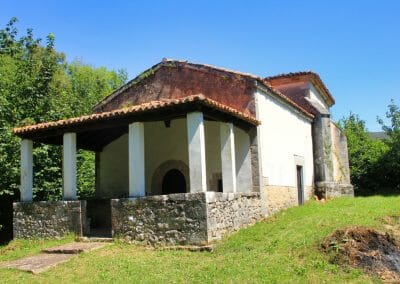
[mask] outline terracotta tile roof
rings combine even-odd
[[[23,134],[69,126],[78,125],[90,122],[106,120],[127,116],[135,114],[139,114],[181,105],[197,104],[201,104],[215,109],[253,125],[259,125],[261,122],[252,116],[236,110],[236,109],[230,107],[208,98],[201,94],[178,99],[169,99],[157,101],[154,101],[107,112],[98,113],[50,122],[41,123],[33,125],[15,128],[12,130],[15,135],[23,136]]]
[[[103,104],[112,99],[122,92],[143,79],[141,74],[146,74],[151,71],[152,75],[158,69],[162,66],[174,67],[183,66],[187,68],[192,68],[196,70],[200,70],[205,72],[214,71],[218,71],[224,73],[228,73],[247,78],[251,79],[261,84],[270,92],[280,98],[287,103],[308,117],[312,118],[315,116],[305,108],[294,101],[279,91],[274,86],[264,79],[258,76],[249,73],[245,73],[237,71],[219,67],[211,65],[205,64],[192,63],[187,61],[170,59],[164,58],[161,62],[155,65],[143,72],[138,76],[133,79],[112,93],[97,104],[93,107],[95,108]]]
[[[332,105],[336,102],[330,92],[317,73],[312,71],[301,71],[299,72],[293,72],[276,75],[267,77],[264,78],[264,81],[269,82],[272,86],[276,87],[277,86],[286,79],[290,80],[294,80],[299,79],[299,80],[307,78],[313,83],[316,85],[317,89],[319,88],[327,100],[328,105]]]

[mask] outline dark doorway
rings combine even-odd
[[[162,182],[162,194],[182,193],[186,193],[186,181],[184,176],[179,170],[175,169],[170,169],[165,175]]]
[[[296,166],[297,178],[298,197],[298,201],[299,205],[303,205],[304,203],[304,193],[303,176],[303,167],[301,166]]]
[[[86,213],[87,215],[86,224],[84,224],[84,235],[90,237],[98,237],[107,238],[111,237],[111,206],[110,199],[90,199],[86,201]]]

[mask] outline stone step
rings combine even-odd
[[[111,243],[113,242],[113,238],[103,237],[79,237],[75,239],[77,240],[75,241],[80,242],[96,242],[107,243]]]

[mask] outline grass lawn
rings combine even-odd
[[[219,243],[214,252],[198,252],[155,250],[127,244],[115,243],[105,248],[78,256],[67,262],[38,275],[7,269],[0,269],[0,283],[40,283],[63,282],[102,283],[106,282],[121,283],[131,283],[144,282],[148,283],[173,282],[230,282],[241,283],[245,282],[294,283],[349,282],[354,283],[379,282],[379,280],[370,277],[355,269],[345,268],[329,263],[328,257],[320,253],[319,246],[323,238],[337,229],[352,225],[362,225],[383,230],[382,216],[400,214],[400,197],[378,197],[341,198],[323,204],[312,201],[302,207],[291,208],[230,236]],[[26,241],[18,240],[0,248],[0,261],[11,259],[38,252],[41,248],[67,242],[70,238],[62,241]]]

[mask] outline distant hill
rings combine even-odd
[[[368,133],[371,138],[378,139],[387,139],[388,137],[386,133],[382,131],[383,132],[368,132]]]

